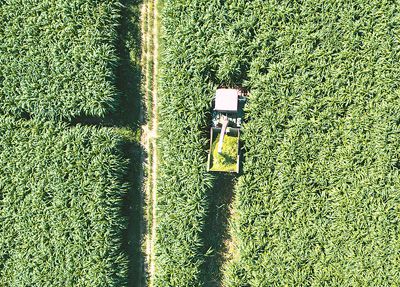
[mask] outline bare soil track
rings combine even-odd
[[[146,261],[144,264],[145,273],[147,276],[146,285],[153,286],[153,280],[155,272],[154,255],[154,249],[156,237],[156,230],[157,222],[156,218],[157,182],[157,165],[158,161],[157,154],[157,132],[158,128],[157,107],[157,78],[158,64],[157,60],[158,56],[158,25],[157,0],[148,0],[143,2],[141,12],[142,44],[142,57],[141,62],[144,76],[142,85],[144,98],[143,103],[143,116],[145,120],[143,121],[141,143],[144,148],[145,152],[142,160],[145,165],[146,172],[144,176],[143,193],[145,195],[146,209],[145,213],[146,215],[147,226],[144,233],[144,246],[146,257]]]

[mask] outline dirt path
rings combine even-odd
[[[153,31],[152,35],[153,39],[153,49],[152,53],[153,65],[153,80],[152,109],[153,121],[152,130],[150,135],[153,146],[152,151],[153,152],[152,157],[153,158],[151,171],[152,175],[152,218],[151,243],[152,247],[151,248],[150,275],[150,286],[154,286],[155,262],[155,254],[154,249],[156,238],[156,221],[157,185],[157,165],[158,161],[157,152],[157,142],[156,144],[158,127],[157,94],[157,83],[158,61],[158,25],[157,0],[153,0]]]
[[[155,263],[154,262],[154,249],[156,237],[156,228],[157,222],[156,218],[157,182],[157,165],[158,161],[157,154],[157,145],[156,145],[158,125],[157,108],[157,78],[158,64],[157,60],[158,56],[158,27],[157,0],[146,0],[142,5],[141,13],[142,43],[142,57],[141,61],[143,78],[143,84],[142,88],[144,97],[143,104],[143,121],[141,142],[145,151],[143,159],[144,167],[146,171],[143,182],[146,211],[146,228],[143,236],[146,259],[144,266],[145,273],[148,278],[146,286],[154,286]]]

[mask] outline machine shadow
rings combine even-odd
[[[205,261],[202,269],[204,286],[211,287],[221,286],[222,276],[222,268],[225,260],[224,256],[227,252],[229,236],[229,221],[236,179],[236,175],[220,173],[215,175],[214,185],[212,189],[210,189],[208,196],[208,212],[204,228],[203,239],[205,250],[211,250],[211,253],[206,255]]]
[[[128,287],[145,286],[146,277],[145,270],[145,258],[142,249],[142,240],[146,225],[144,212],[143,177],[144,172],[142,160],[147,158],[146,152],[140,144],[140,127],[144,120],[143,111],[141,85],[142,74],[140,62],[141,54],[140,6],[142,0],[122,0],[121,15],[120,24],[118,28],[118,38],[116,42],[116,46],[119,59],[119,64],[116,68],[116,85],[119,95],[119,101],[118,110],[107,117],[107,121],[110,125],[126,129],[132,133],[128,133],[130,141],[124,149],[126,156],[129,159],[128,180],[130,187],[123,202],[123,215],[127,220],[127,228],[122,236],[123,252],[127,255],[128,261]]]
[[[123,216],[127,219],[127,228],[122,235],[122,244],[123,252],[127,254],[128,262],[128,287],[145,286],[146,279],[145,268],[145,258],[141,248],[143,235],[146,228],[144,218],[144,198],[142,194],[143,184],[142,178],[143,172],[143,166],[141,160],[147,156],[144,149],[138,143],[131,143],[124,148],[126,155],[129,156],[130,160],[128,176],[128,180],[130,187],[123,201],[124,203],[122,209]]]

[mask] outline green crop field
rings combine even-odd
[[[138,65],[140,43],[138,39],[139,11],[137,2],[105,0],[93,1],[81,0],[63,1],[10,0],[0,2],[0,163],[2,167],[0,171],[0,286],[10,287],[35,286],[125,286],[141,280],[140,223],[140,149],[137,145],[140,132],[136,129],[139,123],[140,95],[140,73]],[[105,128],[99,124],[114,127]]]
[[[117,36],[116,26],[119,22],[120,1],[114,0],[102,0],[98,1],[78,0],[64,1],[11,0],[0,3],[0,112],[9,114],[30,115],[52,118],[69,118],[81,116],[103,116],[114,109],[118,94],[114,86],[115,77],[114,72],[117,62],[115,43]]]
[[[236,192],[233,236],[235,245],[234,259],[226,270],[225,286],[399,286],[400,257],[397,251],[400,241],[398,230],[400,199],[399,161],[400,157],[400,100],[399,96],[400,56],[400,17],[398,3],[387,1],[282,1],[278,3],[271,1],[258,6],[259,26],[252,41],[259,43],[259,50],[250,65],[248,86],[251,92],[247,113],[248,121],[244,129],[246,159]]]
[[[400,232],[400,5],[397,1],[359,0],[320,1],[316,0],[171,0],[149,1],[143,7],[137,0],[0,0],[0,286],[142,286],[147,279],[150,286],[211,286],[238,287],[273,286],[400,286]],[[207,154],[210,134],[212,99],[218,87],[243,87],[248,93],[244,123],[240,131],[242,161],[240,174],[207,173]],[[216,169],[236,167],[236,139],[227,137],[222,159],[216,151],[216,142],[210,144]]]
[[[166,44],[161,58],[165,68],[162,75],[162,104],[160,114],[164,124],[160,142],[163,155],[160,165],[160,219],[157,275],[161,286],[203,286],[206,252],[204,223],[211,181],[202,168],[207,147],[207,119],[213,93],[218,85],[240,85],[248,89],[250,95],[243,135],[245,154],[244,168],[235,189],[234,216],[231,221],[232,249],[231,260],[221,269],[224,286],[386,286],[399,284],[398,271],[400,267],[398,230],[400,198],[399,186],[400,132],[399,122],[400,30],[399,4],[389,1],[199,1],[167,1],[163,17]]]
[[[127,190],[126,179],[127,162],[123,157],[120,150],[123,139],[111,129],[90,128],[79,126],[70,129],[64,124],[43,123],[35,121],[18,121],[5,117],[0,117],[0,163],[2,167],[0,171],[0,286],[122,286],[126,283],[127,261],[126,254],[122,253],[121,233],[125,226],[124,220],[121,216],[122,199]]]
[[[199,286],[201,267],[204,260],[203,251],[202,234],[206,212],[206,193],[211,184],[211,177],[206,171],[206,156],[203,152],[203,148],[206,144],[206,138],[202,128],[207,125],[205,115],[209,107],[209,100],[212,95],[212,87],[205,87],[202,76],[197,73],[198,67],[194,62],[192,67],[186,62],[190,53],[197,51],[198,47],[194,46],[186,51],[190,42],[196,39],[195,34],[187,34],[188,39],[182,37],[185,30],[190,31],[196,26],[195,22],[184,24],[179,14],[183,8],[178,7],[184,5],[174,1],[165,1],[165,8],[162,15],[163,33],[163,49],[160,55],[161,66],[160,77],[159,106],[159,138],[158,145],[160,150],[157,191],[157,229],[155,286]],[[186,43],[181,42],[184,38]],[[191,28],[186,27],[191,24]]]
[[[205,149],[209,146],[208,139],[209,123],[208,118],[215,89],[221,82],[230,83],[240,76],[240,71],[246,59],[241,57],[243,51],[235,51],[242,46],[240,42],[230,41],[235,36],[228,31],[231,19],[240,14],[224,9],[226,5],[213,1],[165,1],[162,16],[162,43],[159,99],[160,105],[159,111],[160,127],[158,142],[161,154],[158,175],[156,269],[156,286],[203,286],[208,279],[209,275],[205,268],[206,260],[214,251],[205,242],[205,227],[209,206],[209,198],[212,194],[212,176],[206,172],[206,156]]]

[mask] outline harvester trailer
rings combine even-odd
[[[210,134],[210,150],[208,156],[207,171],[239,173],[240,165],[240,130],[242,125],[243,113],[243,109],[246,102],[245,92],[241,89],[223,88],[218,88],[216,92],[213,102],[212,120]]]

